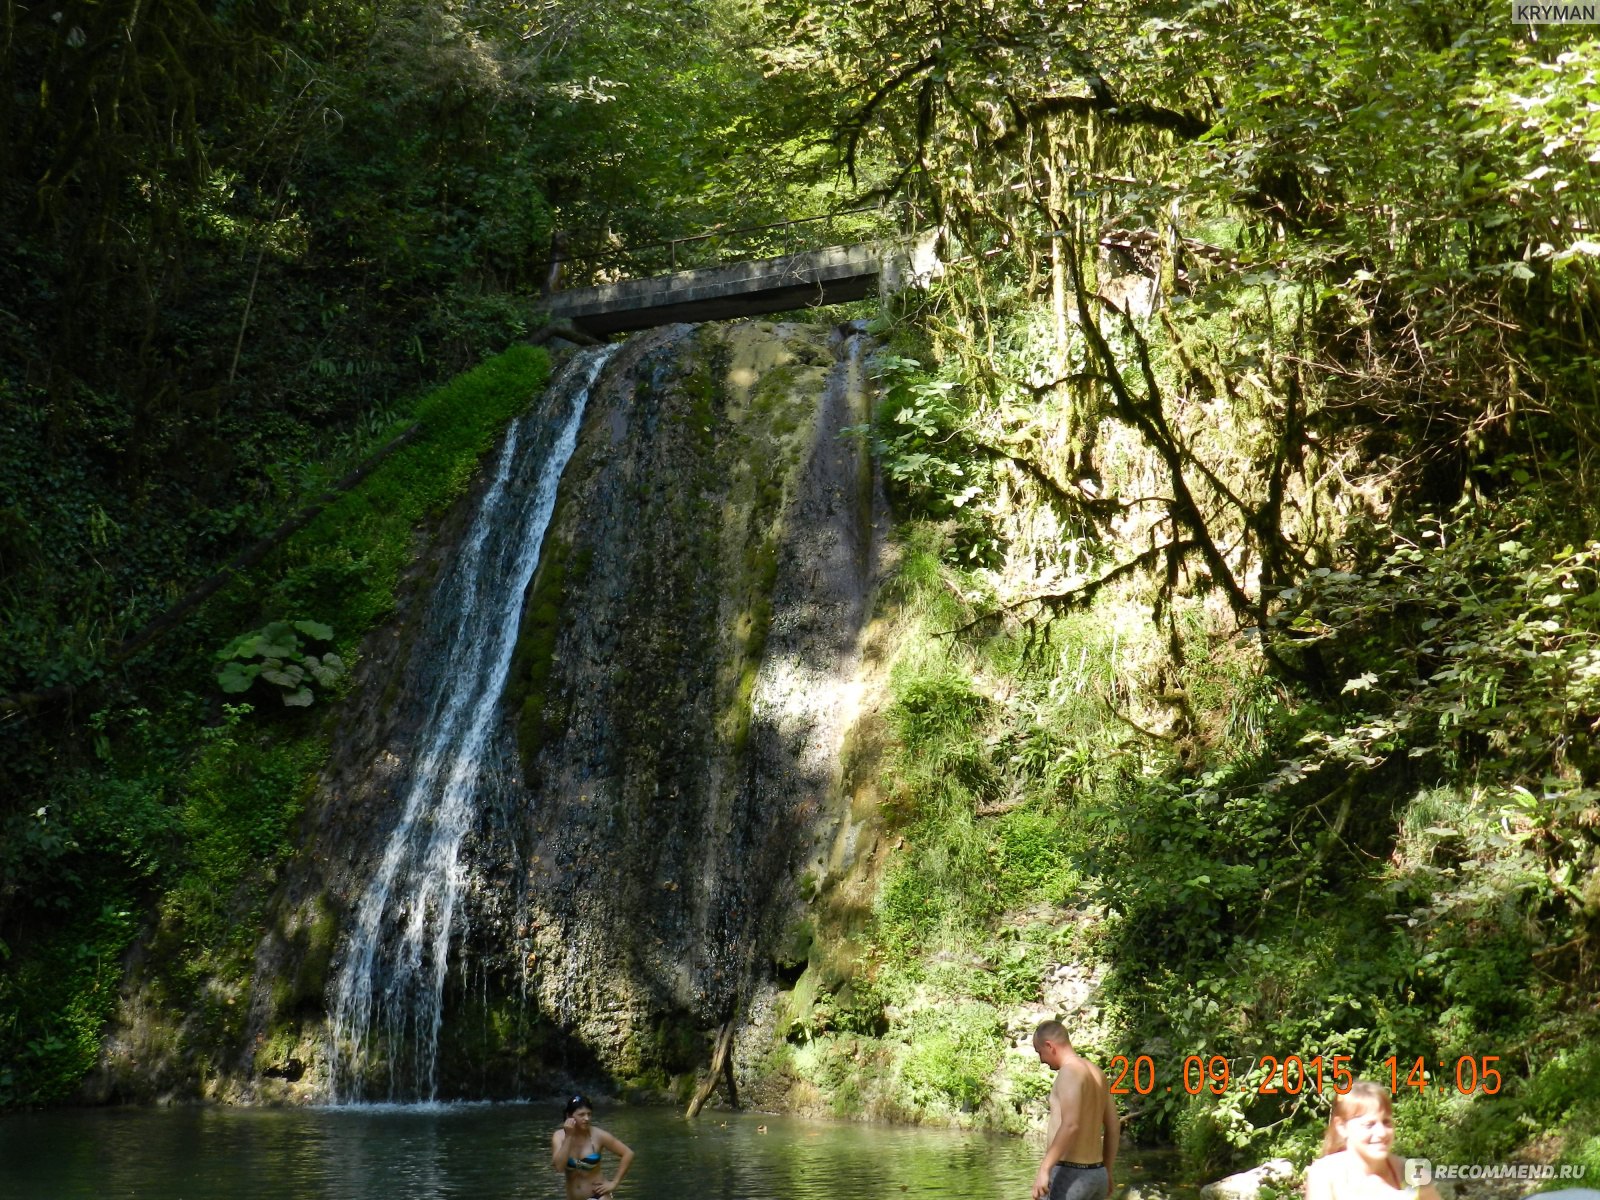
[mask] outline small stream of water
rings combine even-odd
[[[87,1110],[16,1114],[0,1118],[0,1198],[14,1200],[561,1200],[562,1180],[549,1165],[549,1134],[559,1123],[559,1101],[545,1104],[370,1106],[324,1109],[200,1108]],[[1026,1200],[1040,1147],[1019,1137],[873,1124],[830,1122],[752,1113],[707,1113],[694,1123],[667,1109],[603,1107],[596,1120],[631,1146],[638,1157],[618,1193],[619,1200],[894,1200]],[[1145,1196],[1194,1194],[1155,1187],[1172,1164],[1160,1156],[1129,1154],[1118,1170],[1119,1182],[1140,1182]]]

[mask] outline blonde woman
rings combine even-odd
[[[1402,1159],[1391,1152],[1394,1135],[1392,1103],[1389,1091],[1370,1081],[1357,1081],[1347,1094],[1336,1096],[1325,1136],[1322,1156],[1306,1169],[1305,1200],[1441,1200],[1431,1183],[1414,1188],[1405,1184]]]
[[[566,1200],[590,1200],[613,1194],[627,1172],[634,1152],[613,1135],[592,1124],[592,1105],[586,1097],[577,1094],[565,1105],[563,1125],[551,1134],[551,1166],[566,1177]],[[602,1151],[608,1151],[619,1158],[615,1177],[605,1180],[601,1167]]]

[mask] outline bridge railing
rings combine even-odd
[[[595,283],[603,283],[806,252],[840,244],[853,244],[895,235],[902,226],[902,217],[891,208],[876,206],[744,227],[716,226],[696,234],[632,245],[611,239],[556,248],[555,258],[561,265],[560,286],[564,289]]]

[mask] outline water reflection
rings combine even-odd
[[[549,1134],[559,1123],[559,1102],[543,1105],[376,1106],[313,1110],[202,1109],[116,1110],[19,1114],[0,1119],[0,1199],[11,1200],[558,1200],[563,1185],[548,1163]],[[969,1200],[1026,1200],[1038,1149],[1019,1138],[880,1125],[846,1124],[749,1113],[705,1115],[691,1124],[669,1110],[600,1108],[596,1119],[639,1152],[618,1200],[827,1200],[859,1194]],[[1134,1155],[1118,1170],[1121,1181],[1155,1182],[1163,1173],[1161,1159]]]

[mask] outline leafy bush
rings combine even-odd
[[[333,628],[308,620],[298,620],[293,622],[275,621],[254,632],[238,636],[218,653],[219,668],[216,677],[222,692],[235,695],[248,691],[258,677],[277,687],[283,704],[290,707],[307,707],[313,702],[312,683],[325,691],[334,688],[346,671],[342,660],[332,649],[320,654],[307,651],[307,643],[332,643],[334,636]]]
[[[895,702],[888,719],[897,735],[910,751],[925,750],[941,737],[968,733],[984,712],[985,703],[966,680],[954,674],[917,676],[906,680],[896,689]]]
[[[1564,911],[1559,929],[1575,932],[1593,904],[1587,882],[1600,841],[1600,757],[1593,752],[1592,727],[1600,717],[1600,543],[1562,544],[1531,501],[1519,498],[1500,507],[1462,508],[1426,524],[1415,539],[1396,536],[1372,571],[1319,570],[1282,594],[1274,629],[1285,648],[1320,665],[1339,695],[1307,710],[1313,726],[1273,778],[1285,787],[1322,772],[1360,778],[1402,762],[1470,782],[1476,814],[1502,824],[1501,845],[1482,864],[1521,859],[1523,879]],[[1477,890],[1483,879],[1470,876],[1433,898],[1429,908],[1435,920],[1456,904],[1475,910],[1492,897]],[[1516,865],[1494,867],[1506,883]]]
[[[933,516],[946,516],[981,492],[981,484],[971,482],[973,466],[956,460],[944,449],[960,419],[964,408],[952,398],[958,383],[931,377],[918,360],[886,352],[875,356],[873,365],[880,396],[875,432],[876,448],[885,475],[899,495],[916,509]]]

